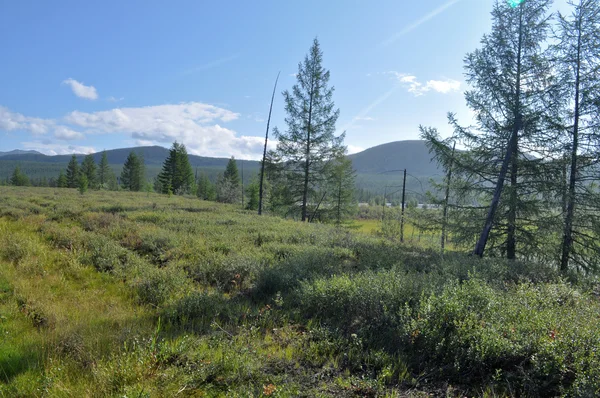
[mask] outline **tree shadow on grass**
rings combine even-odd
[[[34,346],[28,346],[17,351],[7,352],[0,352],[0,382],[4,383],[8,383],[16,377],[30,370],[37,369],[39,368],[40,359],[39,354]]]

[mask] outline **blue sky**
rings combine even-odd
[[[49,154],[81,153],[133,146],[156,144],[168,147],[175,140],[185,143],[190,153],[207,156],[233,156],[256,160],[261,152],[271,92],[276,74],[281,71],[271,125],[285,128],[282,91],[293,86],[298,62],[303,59],[316,35],[324,53],[324,66],[331,71],[331,83],[336,89],[334,100],[341,111],[337,129],[346,131],[346,143],[351,153],[387,142],[418,138],[418,124],[435,126],[446,132],[446,112],[453,111],[467,125],[471,115],[464,105],[463,56],[476,48],[482,35],[490,29],[490,11],[494,0],[408,0],[270,1],[161,1],[147,0],[111,1],[66,1],[0,0],[0,47],[3,55],[0,65],[0,150],[33,149]],[[558,0],[560,8],[566,0]]]

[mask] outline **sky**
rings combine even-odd
[[[476,49],[483,34],[491,30],[490,12],[494,0],[349,0],[257,1],[139,0],[68,1],[0,0],[0,151],[27,149],[49,154],[87,153],[143,145],[169,146],[176,140],[185,144],[190,154],[258,160],[261,156],[271,95],[276,76],[280,72],[271,125],[286,130],[282,91],[292,89],[299,62],[303,60],[316,36],[324,53],[323,66],[331,71],[330,84],[335,87],[334,100],[341,113],[337,123],[338,134],[344,132],[349,154],[388,142],[419,138],[419,125],[438,127],[442,134],[449,134],[445,115],[454,111],[462,124],[469,124],[473,117],[464,104],[463,61],[465,54]],[[557,0],[555,7],[564,8],[566,0]]]

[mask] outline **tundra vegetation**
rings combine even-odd
[[[301,223],[243,210],[239,206],[203,201],[191,196],[169,196],[152,193],[89,191],[83,196],[73,189],[3,187],[0,199],[0,307],[3,342],[0,348],[0,393],[6,396],[173,396],[177,393],[200,396],[403,396],[429,393],[486,395],[593,396],[600,392],[600,360],[596,349],[600,335],[600,312],[594,277],[567,282],[555,267],[536,262],[474,257],[398,244],[382,238],[329,225]]]
[[[550,0],[496,1],[492,14],[493,30],[481,40],[481,48],[465,56],[465,68],[470,87],[465,100],[475,114],[475,126],[465,127],[450,113],[453,136],[443,140],[433,127],[420,128],[436,160],[446,169],[445,178],[434,182],[429,201],[436,207],[427,209],[412,203],[389,209],[385,194],[379,206],[356,210],[355,175],[335,126],[338,115],[317,39],[298,68],[297,85],[284,93],[287,128],[273,132],[279,143],[263,163],[266,178],[262,189],[256,179],[245,188],[234,158],[214,183],[202,172],[194,178],[185,146],[175,142],[154,185],[145,180],[144,161],[132,151],[120,176],[121,193],[106,192],[119,187],[103,156],[100,168],[87,156],[80,167],[74,155],[55,188],[30,188],[21,168],[15,168],[13,186],[0,189],[0,394],[7,396],[412,396],[551,396],[590,397],[600,395],[600,310],[598,280],[600,192],[597,185],[598,159],[600,4],[593,0],[572,1],[573,15],[550,17]],[[357,213],[360,217],[381,220],[379,235],[354,232],[343,223]],[[416,231],[434,239],[420,245],[410,244]]]

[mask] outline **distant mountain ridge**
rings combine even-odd
[[[5,152],[0,151],[0,157],[2,157],[14,155],[35,154],[37,154],[41,155],[41,153],[37,151],[31,150],[20,150],[16,149],[11,151]]]
[[[440,169],[430,153],[424,141],[418,140],[392,142],[376,146],[349,156],[353,163],[354,170],[362,174],[378,174],[406,168],[414,175],[429,176],[439,173]],[[137,147],[106,150],[108,164],[118,165],[123,164],[131,151],[143,154],[146,166],[161,166],[168,155],[169,149],[159,146],[143,146]],[[45,155],[35,151],[14,150],[9,152],[0,152],[1,161],[59,163],[66,165],[69,161],[72,155],[57,155],[53,156]],[[192,167],[204,168],[225,167],[229,159],[189,155]],[[259,168],[259,161],[243,161],[248,168]],[[95,161],[99,162],[102,156],[102,152],[98,152],[93,155]],[[75,155],[81,162],[85,154]]]
[[[353,163],[353,166],[358,173],[365,174],[378,174],[405,169],[410,173],[417,176],[432,176],[440,173],[441,169],[430,153],[424,140],[407,140],[405,141],[397,141],[379,145],[349,156]]]
[[[159,146],[143,146],[137,147],[105,150],[109,164],[117,165],[124,164],[127,157],[131,151],[142,154],[146,165],[151,166],[161,166],[169,153],[169,149]],[[30,162],[53,163],[61,163],[66,165],[73,155],[56,155],[52,156],[46,155],[34,151],[32,152],[19,151],[22,153],[14,153],[18,151],[7,152],[2,158],[3,161]],[[218,158],[189,155],[190,161],[193,167],[225,167],[229,159],[227,158]],[[101,160],[102,152],[98,152],[93,154],[94,159],[97,163]],[[245,164],[258,166],[259,161],[244,161]],[[78,153],[75,157],[80,161],[87,155]]]
[[[356,184],[357,188],[376,194],[389,192],[388,188],[402,184],[402,170],[406,168],[408,173],[407,190],[424,193],[429,187],[429,178],[439,178],[443,173],[430,154],[424,141],[413,140],[392,142],[376,146],[349,156],[357,173]],[[15,166],[19,165],[30,178],[56,178],[66,167],[72,155],[63,155],[49,156],[33,151],[21,151],[17,150],[0,155],[0,180],[10,178]],[[169,152],[167,148],[159,146],[137,147],[106,150],[108,162],[118,176],[128,155],[132,151],[143,154],[145,160],[147,177],[151,180],[158,175]],[[199,173],[203,172],[214,181],[224,170],[229,159],[189,155],[191,166]],[[256,177],[260,169],[260,161],[237,160],[238,169],[243,173],[245,183]],[[93,154],[94,160],[98,163],[102,156],[102,152]],[[75,157],[81,162],[86,155],[82,154]]]

